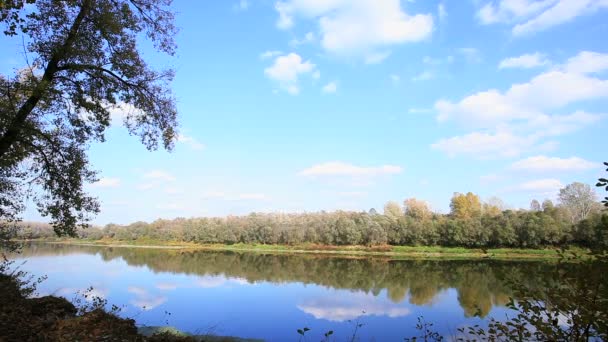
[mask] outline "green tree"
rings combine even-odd
[[[539,200],[533,199],[530,204],[530,210],[533,211],[541,211],[541,204],[537,201]]]
[[[604,178],[599,178],[598,181],[599,182],[595,185],[598,187],[605,187],[605,190],[608,191],[608,179]],[[602,203],[604,204],[604,206],[608,207],[608,197],[605,197],[603,201],[602,199]],[[604,162],[604,166],[608,166],[608,162]],[[608,171],[608,168],[605,170]]]
[[[85,193],[83,184],[97,180],[86,156],[87,146],[93,141],[104,141],[104,132],[110,124],[112,111],[120,110],[126,113],[125,126],[131,134],[136,135],[148,149],[156,149],[160,144],[170,150],[176,137],[177,115],[175,102],[168,85],[173,76],[172,70],[156,71],[147,65],[138,50],[137,37],[145,35],[159,51],[172,55],[175,51],[173,13],[168,9],[172,0],[77,0],[67,1],[45,0],[1,1],[0,24],[4,24],[6,35],[22,34],[26,36],[29,65],[12,76],[0,75],[0,200],[2,207],[0,219],[9,220],[17,219],[26,197],[33,199],[42,215],[50,217],[57,233],[74,235],[77,226],[85,224],[99,208],[96,200]],[[32,185],[36,188],[32,193],[27,191]]]

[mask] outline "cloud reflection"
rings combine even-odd
[[[151,310],[166,302],[168,297],[150,294],[146,289],[140,287],[134,286],[129,286],[127,291],[135,295],[135,298],[130,301],[131,304],[146,311]]]
[[[407,316],[412,312],[409,309],[390,302],[385,299],[365,294],[356,294],[345,296],[344,295],[328,297],[314,298],[296,306],[301,310],[313,316],[317,319],[323,319],[336,322],[341,322],[354,319],[361,316],[386,316],[392,318]]]

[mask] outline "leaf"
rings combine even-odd
[[[299,334],[303,336],[304,334],[303,330],[301,329],[297,329],[298,334]]]

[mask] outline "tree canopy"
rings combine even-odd
[[[97,201],[83,190],[83,184],[96,181],[96,174],[91,168],[86,153],[90,142],[104,142],[104,133],[111,123],[113,111],[121,111],[124,117],[124,125],[132,135],[136,135],[149,150],[156,149],[160,145],[170,150],[177,135],[177,113],[174,98],[168,86],[174,75],[172,70],[154,70],[142,59],[137,41],[144,36],[153,43],[156,50],[172,56],[176,50],[174,16],[170,9],[171,0],[12,0],[0,2],[0,23],[5,25],[4,35],[23,35],[27,52],[27,65],[12,75],[0,75],[0,219],[6,221],[16,220],[23,210],[26,199],[34,200],[42,216],[49,216],[57,234],[74,234],[78,226],[86,225],[91,216],[100,210]]]

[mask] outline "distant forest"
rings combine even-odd
[[[478,247],[506,247],[529,248],[572,245],[587,247],[608,247],[608,214],[597,201],[595,195],[588,185],[573,183],[560,191],[559,200],[556,206],[550,199],[541,203],[533,199],[529,210],[507,210],[501,200],[494,198],[484,203],[473,193],[455,193],[451,201],[449,215],[432,212],[426,202],[411,198],[404,201],[402,205],[396,202],[387,202],[382,214],[373,209],[366,212],[351,212],[343,211],[287,214],[279,213],[253,213],[246,216],[231,216],[219,218],[178,218],[171,220],[160,219],[151,223],[137,222],[125,226],[110,224],[103,227],[92,227],[78,231],[80,238],[93,240],[108,239],[125,241],[150,240],[188,242],[206,244],[218,243],[223,244],[278,244],[293,245],[306,243],[329,245],[409,245]],[[17,235],[22,239],[52,238],[56,236],[50,225],[40,223],[20,222]]]

